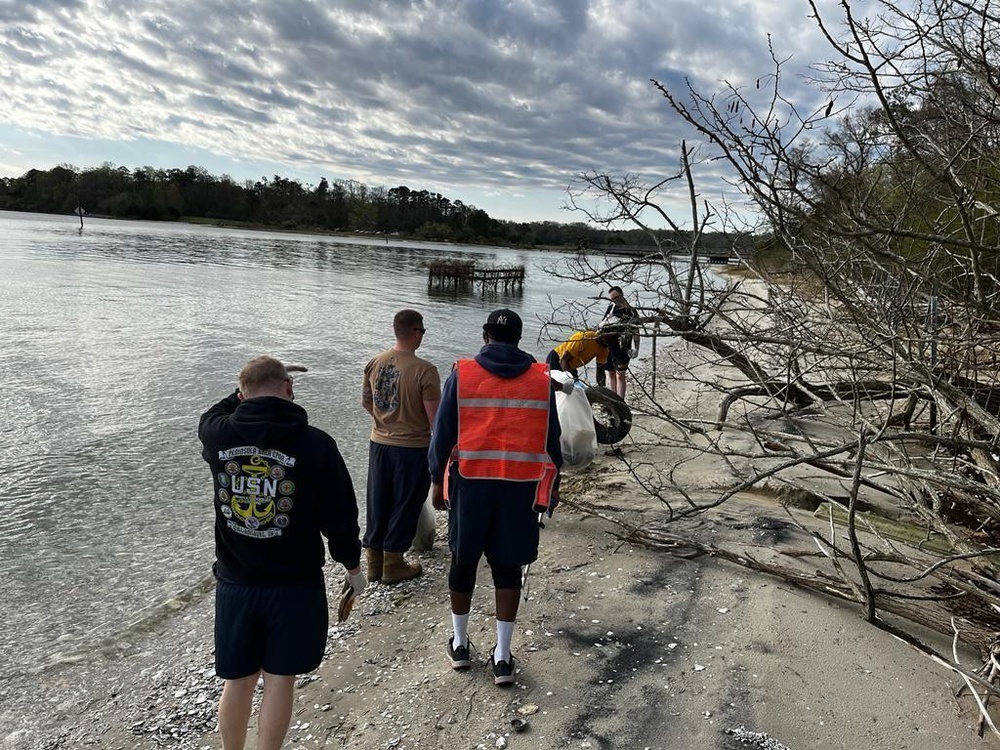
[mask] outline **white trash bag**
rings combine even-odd
[[[431,501],[432,492],[429,491],[421,510],[418,521],[415,535],[411,545],[411,550],[424,552],[432,550],[436,533],[436,514]]]
[[[557,390],[555,397],[558,417],[562,433],[561,445],[565,468],[582,468],[592,461],[597,451],[597,439],[592,409],[586,393],[584,384],[577,381],[569,394]],[[560,383],[572,382],[572,376],[565,371],[551,370],[550,377]]]

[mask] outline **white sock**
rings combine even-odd
[[[494,662],[505,661],[510,662],[510,651],[513,632],[515,622],[511,622],[496,620],[497,644],[494,653]]]
[[[470,613],[459,615],[452,612],[453,632],[453,649],[462,646],[467,646],[467,636],[468,624]]]

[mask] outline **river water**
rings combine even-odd
[[[296,379],[296,396],[314,424],[333,434],[341,447],[363,505],[369,419],[360,406],[360,382],[365,361],[392,343],[391,316],[403,306],[422,310],[428,330],[420,353],[446,374],[453,360],[478,350],[487,311],[503,305],[519,311],[525,321],[524,347],[541,358],[549,347],[541,325],[561,303],[600,294],[603,288],[558,278],[545,270],[561,262],[558,254],[479,247],[249,231],[175,224],[89,219],[81,232],[77,218],[0,212],[0,376],[0,561],[3,565],[0,610],[0,685],[62,661],[80,658],[207,577],[212,559],[212,486],[196,435],[199,413],[234,389],[236,373],[247,358],[264,352],[310,369]],[[427,288],[426,261],[457,256],[495,265],[525,264],[528,278],[522,293],[445,293]],[[592,302],[595,322],[604,305]]]

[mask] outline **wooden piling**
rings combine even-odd
[[[478,285],[482,291],[522,291],[525,279],[525,269],[524,265],[511,267],[481,267],[471,260],[437,260],[428,263],[428,286],[438,286],[442,288],[473,288]]]

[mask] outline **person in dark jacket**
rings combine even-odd
[[[623,399],[626,393],[628,368],[631,360],[637,357],[641,339],[635,324],[638,314],[625,297],[621,287],[612,285],[608,292],[609,303],[598,330],[610,334],[608,341],[608,356],[606,364],[598,366],[597,384],[605,387],[606,381],[610,381],[610,389]]]
[[[324,654],[329,619],[323,569],[325,558],[323,536],[327,539],[330,555],[347,569],[346,581],[357,595],[365,588],[366,578],[360,568],[360,548],[357,501],[350,476],[333,437],[308,424],[306,410],[293,403],[293,378],[279,360],[265,356],[249,360],[239,373],[239,389],[203,413],[198,430],[204,457],[211,467],[214,483],[216,575],[215,664],[217,675],[225,680],[218,711],[220,732],[225,750],[244,749],[257,678],[263,673],[263,694],[258,717],[257,750],[279,750],[290,723],[295,676],[316,669]]]
[[[466,669],[471,665],[467,625],[479,561],[484,554],[490,566],[495,590],[497,645],[489,652],[496,685],[505,685],[514,682],[514,660],[510,649],[522,586],[521,567],[537,559],[539,540],[538,512],[557,503],[558,471],[562,464],[559,423],[548,368],[517,347],[523,330],[520,317],[509,309],[492,312],[483,328],[484,345],[473,360],[460,360],[447,378],[434,424],[429,452],[433,505],[438,510],[449,509],[449,544],[452,554],[449,579],[453,632],[446,649],[453,669]]]

